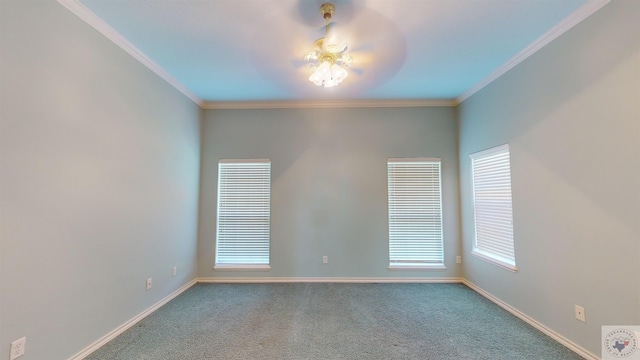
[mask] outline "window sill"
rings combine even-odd
[[[478,250],[474,249],[471,254],[483,260],[498,266],[509,271],[513,272],[517,272],[517,267],[513,264],[499,259],[491,255]]]
[[[406,264],[390,264],[388,267],[389,270],[446,270],[446,266],[443,264],[429,264],[411,263]]]
[[[248,265],[244,264],[240,265],[232,264],[216,264],[213,268],[214,271],[268,271],[271,269],[270,265]]]

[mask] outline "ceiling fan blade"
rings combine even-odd
[[[291,60],[291,62],[294,68],[296,69],[309,67],[310,63],[307,61],[301,58],[299,59],[295,59]]]
[[[304,64],[309,63],[303,59],[295,59],[291,60],[292,65],[296,68],[306,65]]]
[[[360,43],[355,46],[350,47],[350,53],[363,52],[368,53],[373,51],[375,49],[374,48],[373,44],[369,43],[363,44],[364,43]]]
[[[361,51],[353,51],[346,53],[351,57],[351,61],[352,67],[358,67],[370,65],[376,63],[376,58],[375,54],[371,52]]]
[[[339,23],[335,21],[330,21],[328,24],[329,28],[329,32],[331,32],[336,26],[340,26],[340,23]],[[317,29],[318,32],[324,34],[326,30],[326,25],[324,25],[318,28]]]
[[[348,55],[353,60],[344,68],[350,74],[340,86],[328,91],[309,83],[308,78],[313,72],[312,66],[304,58],[313,48],[314,42],[325,34],[323,30],[315,30],[325,22],[318,13],[319,6],[312,5],[315,0],[296,0],[297,6],[312,6],[314,23],[301,23],[285,26],[285,22],[275,22],[269,25],[275,38],[288,39],[279,46],[261,42],[254,48],[262,50],[252,53],[252,62],[255,68],[264,79],[278,85],[285,91],[300,97],[310,96],[317,97],[333,97],[339,94],[357,94],[368,91],[390,80],[401,69],[406,57],[406,42],[400,29],[392,22],[381,14],[363,6],[357,5],[357,13],[346,19],[341,16],[341,7],[336,3],[335,22],[331,22],[329,33],[324,43],[336,45],[336,51],[344,52],[341,56]],[[346,0],[353,6],[364,0]],[[282,61],[282,54],[287,54],[287,60]],[[260,33],[256,33],[256,39],[261,39]]]
[[[348,70],[349,72],[354,74],[358,76],[362,76],[365,71],[365,69],[361,68],[355,68],[349,67]]]

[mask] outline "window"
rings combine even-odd
[[[512,205],[509,146],[507,144],[480,152],[471,155],[475,228],[476,235],[472,254],[510,270],[516,271],[512,219]]]
[[[216,242],[215,269],[234,268],[264,270],[269,269],[270,227],[270,160],[261,159],[259,160],[220,160],[218,170],[217,242]]]
[[[433,269],[444,269],[442,220],[441,205],[441,164],[440,159],[419,158],[419,159],[388,159],[389,255],[390,269],[424,268]]]

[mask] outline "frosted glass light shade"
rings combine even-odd
[[[313,72],[309,78],[309,80],[317,86],[321,86],[326,80],[331,78],[331,71],[330,64],[325,61],[320,64],[317,69]]]
[[[343,68],[336,64],[331,64],[326,61],[321,63],[315,71],[310,75],[309,80],[317,86],[332,87],[337,85],[343,81],[348,75],[348,72]]]
[[[341,67],[336,64],[333,64],[331,68],[331,73],[332,77],[337,83],[341,83],[348,75],[348,73],[345,69]]]

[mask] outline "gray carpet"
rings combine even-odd
[[[431,360],[452,359],[522,360],[535,359],[583,359],[576,354],[461,284],[347,284],[325,283],[287,283],[283,284],[197,284],[86,358],[103,360],[168,359],[413,359]]]

